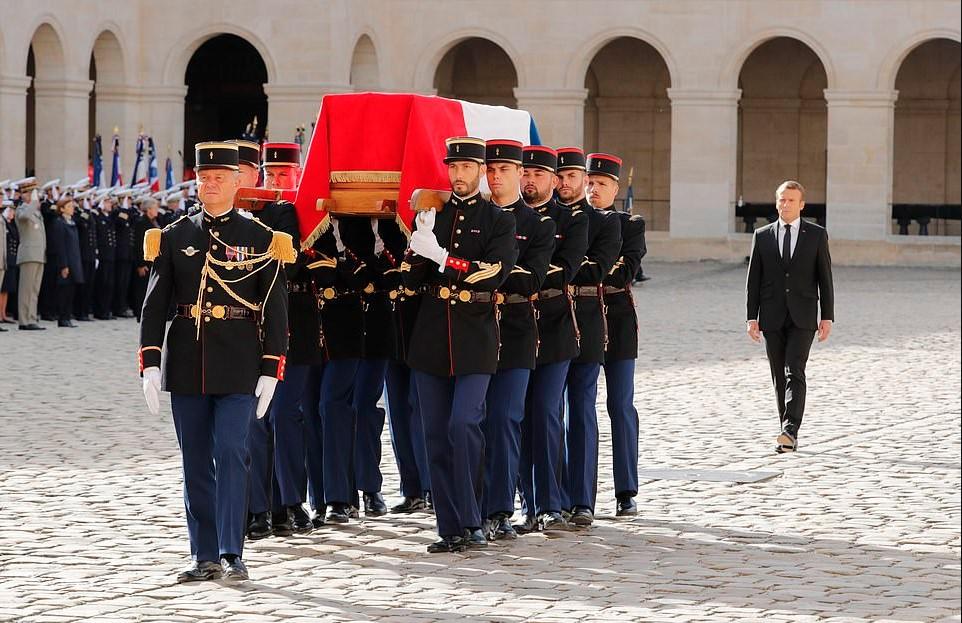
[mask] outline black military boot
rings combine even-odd
[[[247,528],[247,537],[252,540],[256,540],[270,537],[273,533],[273,527],[271,517],[271,513],[266,512],[257,513],[252,516]]]

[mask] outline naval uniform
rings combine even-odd
[[[116,245],[114,269],[114,293],[112,298],[113,314],[118,317],[124,317],[129,315],[129,303],[128,299],[135,257],[134,245],[135,241],[135,224],[138,218],[138,211],[132,207],[125,208],[121,206],[113,210],[113,222],[116,232]]]
[[[515,217],[518,258],[501,288],[503,302],[499,305],[501,338],[501,348],[497,372],[491,379],[487,394],[487,412],[483,427],[485,435],[485,485],[483,517],[505,519],[513,515],[515,494],[518,481],[521,439],[521,424],[525,414],[526,393],[531,372],[535,367],[540,343],[535,300],[547,273],[554,245],[555,224],[550,216],[540,214],[519,198],[513,204],[501,208]]]
[[[98,210],[96,220],[97,250],[97,265],[95,277],[95,295],[94,312],[97,319],[106,320],[112,317],[112,304],[115,286],[115,264],[117,249],[117,239],[114,219],[111,214]]]
[[[76,220],[79,234],[82,266],[85,277],[84,283],[79,286],[74,301],[74,313],[76,318],[80,320],[89,320],[93,311],[94,277],[96,272],[97,256],[97,215],[94,210],[87,208],[79,208]]]
[[[495,291],[506,279],[517,258],[514,217],[476,194],[464,198],[453,195],[437,215],[433,233],[439,244],[449,252],[443,267],[410,251],[401,267],[404,286],[410,290],[422,289],[423,295],[414,329],[407,360],[415,375],[429,461],[432,497],[440,536],[461,538],[466,530],[478,530],[482,525],[480,504],[483,484],[484,439],[481,427],[484,416],[485,397],[491,375],[497,371],[499,343]]]
[[[192,558],[197,561],[216,561],[225,555],[242,556],[246,520],[249,464],[248,436],[257,401],[253,394],[260,375],[283,379],[287,346],[286,284],[275,256],[267,251],[272,247],[272,232],[256,221],[242,217],[233,209],[215,218],[203,210],[170,225],[160,233],[159,250],[153,264],[142,314],[140,359],[141,369],[163,365],[163,388],[170,392],[174,422],[183,459],[184,495]],[[165,335],[165,323],[172,303],[177,311]]]
[[[622,241],[620,254],[613,267],[604,280],[604,296],[610,338],[604,364],[607,394],[607,408],[611,425],[613,471],[616,497],[634,497],[637,493],[638,436],[639,430],[638,414],[633,402],[635,361],[638,353],[638,322],[631,286],[646,250],[645,235],[645,222],[642,216],[615,212],[621,223]]]

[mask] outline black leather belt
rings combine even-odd
[[[201,307],[199,312],[196,304],[177,304],[177,315],[182,318],[195,319],[201,316],[208,318],[213,318],[219,320],[238,320],[257,321],[257,314],[252,310],[241,307],[222,305],[212,305],[208,303]]]
[[[353,290],[338,290],[332,287],[326,287],[318,291],[319,298],[328,301],[347,296],[357,295],[358,293]]]
[[[540,300],[546,300],[558,297],[566,294],[566,290],[561,289],[548,288],[550,289],[541,290],[536,297]]]
[[[443,286],[425,286],[425,293],[430,294],[441,300],[453,300],[465,303],[492,303],[495,299],[493,294],[489,292],[476,292],[464,289],[458,290],[453,287]]]
[[[508,305],[533,302],[538,299],[538,294],[529,297],[517,294],[498,294],[498,303]]]
[[[598,298],[600,295],[600,289],[596,286],[569,286],[569,291],[572,296],[577,297],[589,297]]]
[[[412,290],[407,288],[401,287],[396,288],[398,289],[387,291],[389,299],[394,300],[400,298],[408,297],[412,297],[420,293],[416,290]]]
[[[603,290],[605,295],[624,293],[630,293],[629,287],[624,287],[622,288],[609,286],[605,286]]]
[[[288,293],[313,293],[313,287],[311,283],[307,283],[290,282],[288,285]]]

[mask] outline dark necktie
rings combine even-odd
[[[782,257],[783,261],[788,262],[791,258],[791,227],[790,223],[785,225],[784,233],[782,253]]]

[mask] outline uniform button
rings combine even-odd
[[[459,221],[461,221],[465,220],[465,218],[462,214],[460,217],[459,215]]]
[[[790,293],[790,289],[788,288],[786,288],[785,291],[786,293]]]
[[[461,234],[462,232],[462,230],[460,229],[456,229],[456,234]]]
[[[205,316],[204,319],[205,322],[210,322],[211,318],[209,316]]]
[[[449,300],[451,306],[457,305],[455,300]]]
[[[206,302],[205,305],[207,307],[211,307],[212,305],[212,303],[210,302]]]
[[[790,273],[787,273],[786,271],[785,276],[786,278],[790,277]]]
[[[457,290],[457,286],[456,285],[452,285],[451,288],[451,290]]]
[[[456,248],[459,247],[459,243],[455,242],[453,246]]]
[[[208,287],[206,288],[207,292],[213,292],[213,288],[212,287]]]
[[[216,244],[212,244],[211,248],[213,249],[211,250],[216,250],[218,249],[218,245]]]

